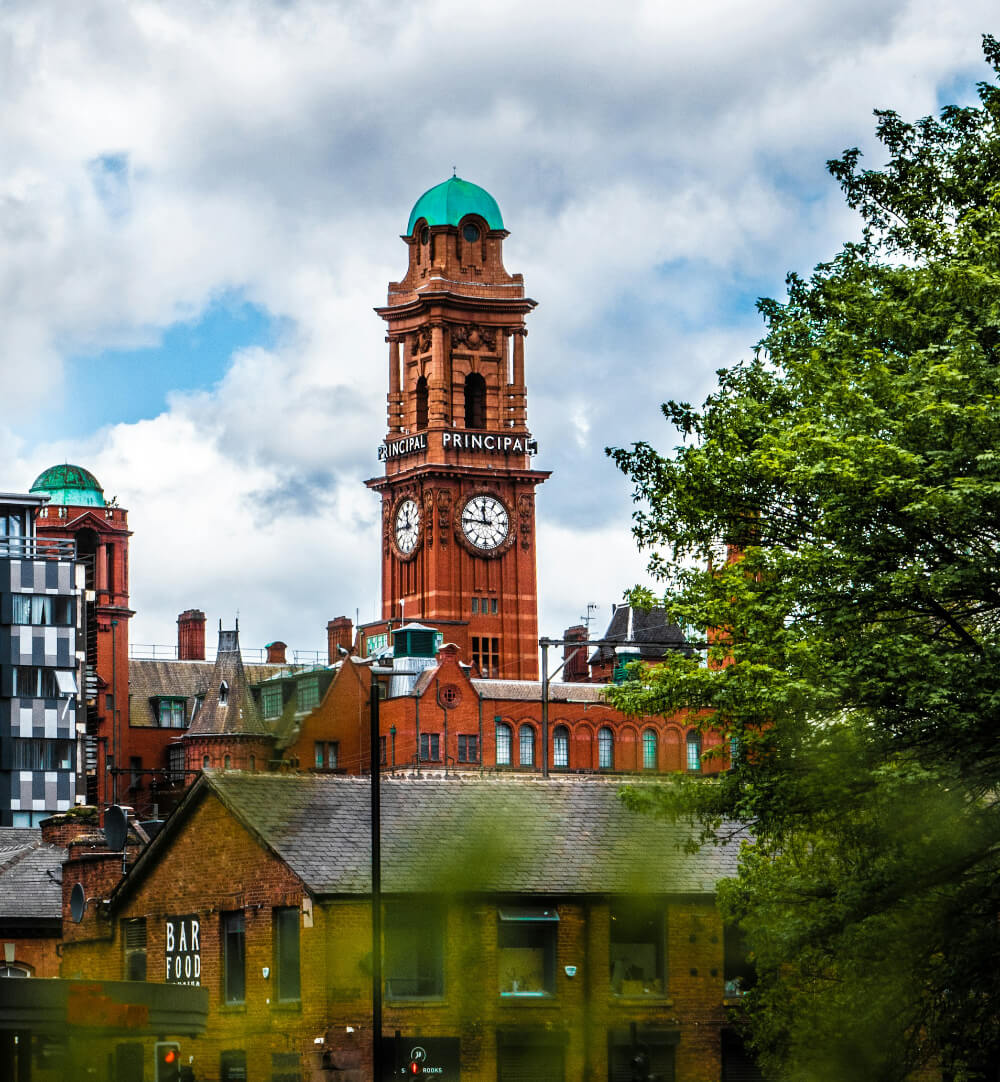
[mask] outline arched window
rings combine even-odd
[[[482,429],[486,427],[486,385],[484,377],[477,373],[470,373],[465,379],[465,428],[470,429]]]
[[[534,765],[534,731],[532,727],[526,723],[520,726],[519,735],[519,761],[521,766],[530,766]]]
[[[614,736],[612,730],[606,726],[599,729],[598,736],[598,767],[601,769],[613,769],[614,765]]]
[[[219,689],[218,698],[220,706],[226,706],[228,703],[229,688],[227,682],[223,680],[220,685]]]
[[[224,769],[231,769],[231,757],[228,755],[224,755]]]
[[[499,721],[496,725],[496,765],[511,765],[512,741],[512,736],[511,727],[505,723]]]
[[[249,768],[250,772],[254,772],[256,768],[255,759],[255,755],[249,755]]]
[[[415,394],[416,408],[416,427],[418,430],[426,428],[428,424],[428,386],[426,377],[420,376],[417,381]]]
[[[553,765],[557,768],[569,768],[569,730],[564,726],[557,726],[553,733]]]
[[[686,762],[687,770],[697,772],[701,770],[701,757],[702,745],[700,733],[692,731],[687,734],[686,747],[687,757]]]
[[[203,758],[203,769],[209,769],[209,756],[205,755]]]
[[[643,733],[642,743],[643,753],[642,765],[644,770],[655,770],[657,767],[657,735],[654,729],[646,729]]]
[[[0,966],[0,978],[27,978],[31,976],[30,970],[25,966],[17,964],[5,964]]]

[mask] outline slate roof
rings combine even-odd
[[[129,707],[129,725],[144,727],[158,727],[158,722],[151,700],[157,697],[182,697],[187,700],[186,717],[191,719],[195,698],[200,694],[206,693],[212,679],[214,662],[182,660],[129,659],[130,702]],[[287,665],[276,664],[245,664],[246,679],[252,685],[288,669]]]
[[[16,920],[22,923],[44,923],[50,921],[62,921],[62,892],[61,883],[62,863],[66,858],[66,848],[42,843],[40,830],[24,828],[0,828],[0,922]]]
[[[474,679],[470,682],[483,697],[505,700],[517,700],[539,702],[541,698],[541,681],[521,680]],[[604,685],[573,682],[561,682],[551,681],[549,685],[549,702],[603,702]]]
[[[637,815],[621,804],[618,781],[585,778],[535,779],[484,777],[468,774],[449,777],[384,776],[382,783],[382,849],[383,889],[387,892],[455,891],[518,895],[601,895],[631,893],[711,894],[718,879],[735,875],[738,845],[703,848],[693,855],[683,850],[692,828]],[[204,774],[175,815],[190,802],[213,793],[318,896],[369,892],[370,791],[368,779],[336,775],[266,775],[229,772]],[[173,832],[166,828],[148,849],[153,862]]]
[[[616,606],[603,638],[621,642],[639,643],[639,659],[651,662],[661,661],[667,649],[683,645],[686,641],[680,627],[668,621],[665,610],[660,607],[643,609],[624,604]],[[592,654],[588,661],[592,665],[613,660],[615,653],[611,647],[601,645]]]

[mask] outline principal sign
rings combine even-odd
[[[165,929],[166,982],[189,985],[199,985],[201,964],[200,953],[200,922],[196,916],[167,917]]]
[[[442,446],[445,451],[471,450],[497,454],[537,454],[537,441],[524,435],[513,435],[509,433],[486,433],[461,430],[447,430],[442,435]],[[378,449],[378,459],[384,461],[428,450],[427,433],[419,434],[383,442]]]

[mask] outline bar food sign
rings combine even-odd
[[[200,955],[200,922],[196,916],[167,917],[165,928],[165,944],[166,982],[187,985],[199,985],[201,964]]]

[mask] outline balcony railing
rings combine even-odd
[[[25,559],[48,559],[71,560],[76,558],[76,544],[74,540],[37,537],[14,537],[2,536],[0,540],[0,558]]]
[[[178,648],[173,645],[166,645],[133,643],[129,648],[129,658],[136,660],[178,660]],[[286,665],[296,667],[322,665],[327,664],[327,651],[288,650],[286,654]],[[241,647],[241,656],[244,663],[258,664],[267,663],[267,648],[251,648]],[[216,657],[216,649],[206,648],[204,661],[214,662]]]

